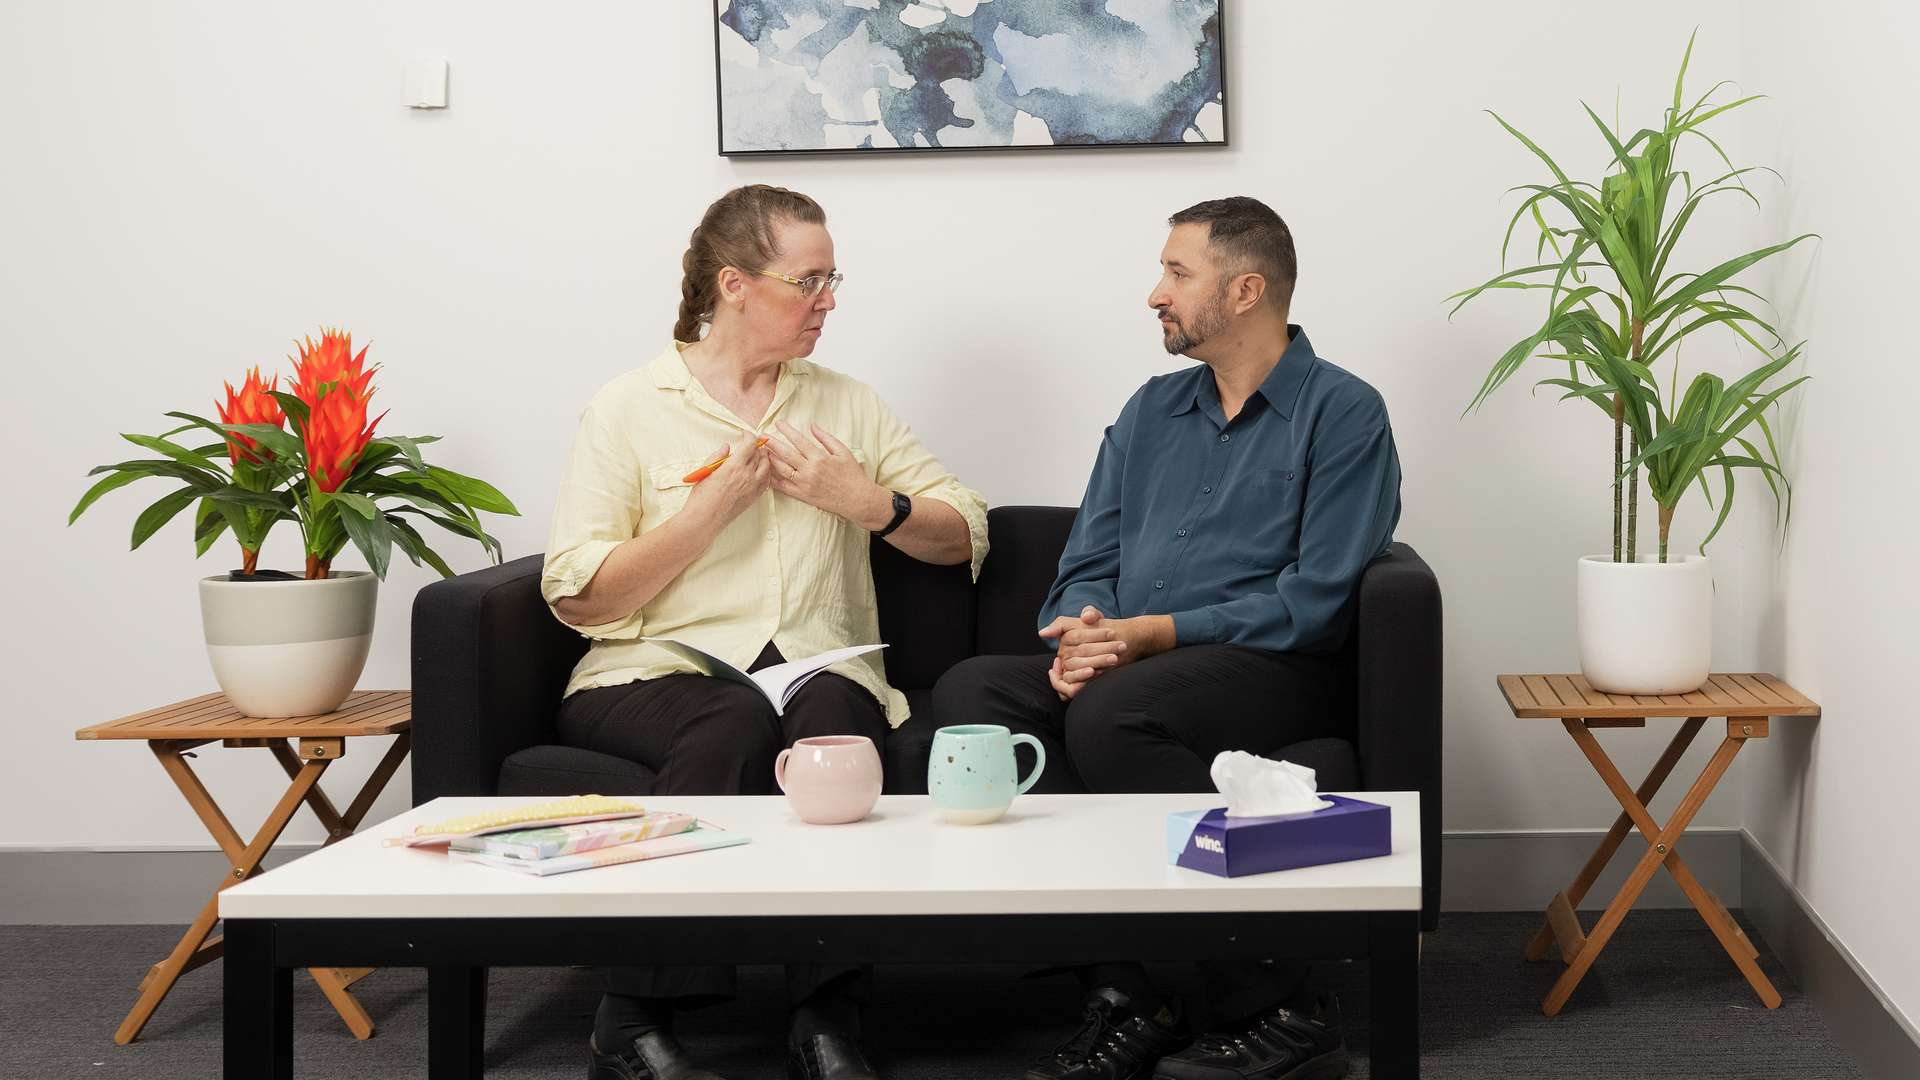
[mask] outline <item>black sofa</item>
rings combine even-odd
[[[637,762],[556,743],[555,717],[571,669],[586,649],[587,640],[554,618],[538,592],[543,556],[534,555],[427,585],[416,597],[412,622],[413,803],[454,795],[650,794],[655,773]],[[970,655],[1043,651],[1034,631],[1039,606],[1052,583],[1075,511],[1060,507],[999,507],[989,513],[990,552],[976,585],[963,566],[935,567],[910,559],[883,542],[873,544],[872,559],[888,678],[909,700],[914,716],[892,734],[883,751],[889,793],[924,793],[931,740],[937,724],[967,719],[933,717],[932,686],[949,667]],[[1409,545],[1398,543],[1367,568],[1358,591],[1356,632],[1349,644],[1356,674],[1357,724],[1349,738],[1246,749],[1315,767],[1324,790],[1418,790],[1422,794],[1423,925],[1432,930],[1438,915],[1440,866],[1442,636],[1439,586],[1431,570]]]

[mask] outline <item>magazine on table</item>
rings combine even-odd
[[[456,838],[448,845],[451,852],[482,853],[500,857],[527,860],[545,859],[641,841],[688,831],[698,826],[694,815],[675,812],[652,812],[636,817],[533,828]]]
[[[750,842],[748,836],[707,825],[699,825],[689,830],[644,840],[537,859],[521,858],[480,851],[449,850],[448,858],[455,861],[470,862],[537,876],[546,876],[740,845]]]

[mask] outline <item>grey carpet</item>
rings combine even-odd
[[[1762,1008],[1697,917],[1687,910],[1634,912],[1560,1017],[1548,1019],[1537,1008],[1560,965],[1525,963],[1519,954],[1540,920],[1531,914],[1454,914],[1425,942],[1422,982],[1423,1076],[1430,1078],[1641,1078],[1838,1080],[1862,1075],[1839,1051],[1818,1015],[1748,926],[1786,1003],[1776,1012]],[[175,927],[0,927],[0,1078],[85,1077],[206,1078],[220,1075],[220,970],[214,965],[184,977],[136,1043],[122,1048],[111,1041],[141,974],[178,936]],[[873,1057],[891,1080],[1016,1080],[1026,1061],[1071,1031],[1077,995],[1066,978],[1023,979],[1007,968],[882,968],[879,1003],[869,1019]],[[591,972],[568,969],[501,969],[491,974],[487,1058],[489,1078],[578,1080],[585,1072],[584,1042],[599,987]],[[425,977],[416,970],[378,971],[355,988],[380,1030],[366,1043],[355,1043],[304,976],[296,982],[296,1075],[311,1080],[345,1080],[424,1075]],[[778,971],[753,967],[744,976],[739,1001],[685,1016],[682,1038],[732,1080],[779,1080],[784,1017]],[[1365,971],[1337,964],[1324,972],[1345,1002],[1356,1077],[1365,1077]],[[1179,972],[1164,972],[1177,991],[1196,990]]]

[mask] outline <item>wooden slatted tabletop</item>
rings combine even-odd
[[[1818,716],[1821,707],[1772,674],[1713,674],[1706,685],[1696,691],[1681,695],[1637,696],[1612,694],[1594,690],[1582,675],[1500,675],[1497,682],[1516,718],[1620,718],[1709,716],[1720,717]]]
[[[192,740],[266,738],[296,738],[311,739],[394,734],[410,727],[411,696],[409,691],[362,691],[354,692],[335,712],[310,716],[266,719],[244,716],[233,707],[224,694],[215,692],[165,707],[78,729],[75,734],[79,740],[137,739],[142,740]]]

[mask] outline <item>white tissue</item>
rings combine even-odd
[[[1211,778],[1220,792],[1227,797],[1227,817],[1260,817],[1309,812],[1332,806],[1331,802],[1317,797],[1315,770],[1286,761],[1275,761],[1242,751],[1225,751],[1216,756],[1210,770]]]

